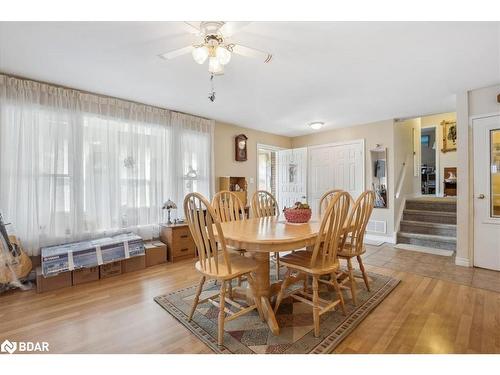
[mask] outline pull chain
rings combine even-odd
[[[209,92],[209,96],[208,97],[211,102],[214,102],[216,97],[216,95],[214,87],[214,74],[211,74],[210,77],[210,82],[211,92]]]

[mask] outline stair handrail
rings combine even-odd
[[[399,199],[403,185],[406,175],[407,165],[406,161],[402,163],[402,166],[399,175],[395,196],[396,199]]]

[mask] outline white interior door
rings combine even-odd
[[[475,119],[473,123],[474,157],[474,261],[474,266],[491,269],[500,270],[500,116],[493,116],[488,118]]]
[[[320,198],[327,191],[333,189],[341,189],[349,192],[355,200],[364,190],[364,140],[358,140],[353,142],[312,147],[308,149],[309,157],[309,203],[314,212],[317,212]]]
[[[294,203],[298,201],[302,202],[307,200],[307,148],[299,148],[295,149],[282,150],[277,152],[278,158],[278,177],[277,196],[280,211],[285,207],[293,206]]]

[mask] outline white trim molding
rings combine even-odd
[[[471,267],[473,266],[471,260],[467,258],[460,257],[456,257],[455,260],[455,264],[459,266],[467,267]]]
[[[374,241],[382,241],[387,243],[394,244],[396,243],[396,234],[390,235],[384,235],[368,234],[369,233],[365,234],[365,239],[371,240]]]

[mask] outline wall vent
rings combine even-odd
[[[387,225],[386,221],[378,220],[369,220],[368,224],[367,225],[366,231],[370,233],[386,234],[386,227]]]

